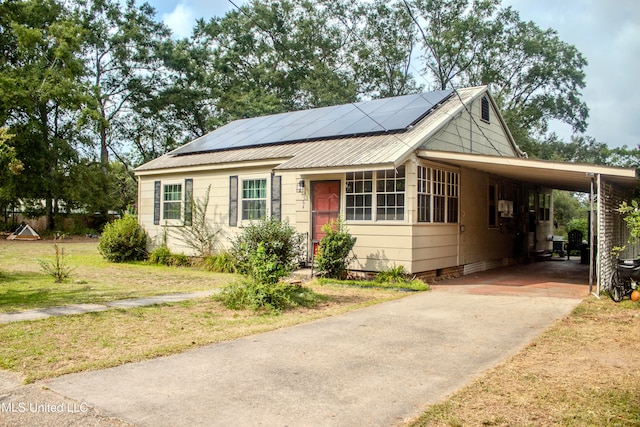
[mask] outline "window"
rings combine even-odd
[[[376,179],[376,196],[377,200],[376,205],[377,207],[376,220],[400,220],[404,219],[405,174],[405,167],[401,166],[396,169],[378,171]]]
[[[484,121],[489,122],[490,120],[490,110],[489,101],[487,97],[483,97],[481,100],[481,119]]]
[[[242,220],[257,220],[266,216],[267,192],[267,179],[251,179],[242,181]]]
[[[458,206],[459,192],[459,173],[432,168],[430,167],[419,166],[417,171],[418,187],[418,222],[451,223],[457,223],[459,219],[459,210]]]
[[[396,169],[382,170],[375,173],[371,171],[351,172],[346,174],[345,187],[346,200],[345,207],[345,216],[347,220],[373,220],[375,211],[375,220],[403,220],[405,207],[405,167],[401,166]]]
[[[498,203],[498,184],[494,183],[490,183],[488,189],[488,225],[490,228],[494,228],[498,226],[498,209],[497,211]]]
[[[447,172],[447,223],[458,223],[458,208],[459,186],[459,174],[454,172]]]
[[[431,222],[431,168],[419,166],[418,167],[418,222]]]
[[[540,221],[550,221],[550,212],[551,194],[539,194],[538,197],[539,197],[538,212],[539,212],[538,219]]]
[[[182,188],[182,184],[165,184],[163,187],[163,220],[179,220],[181,216]]]
[[[346,220],[372,220],[373,174],[370,170],[364,172],[352,172],[346,174],[345,188],[346,198]]]

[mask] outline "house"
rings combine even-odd
[[[401,265],[409,272],[431,280],[439,277],[466,274],[526,259],[534,253],[551,249],[553,229],[552,188],[588,192],[593,198],[606,191],[624,196],[626,189],[636,185],[636,170],[531,160],[517,147],[486,85],[389,98],[234,121],[136,169],[139,185],[139,220],[157,245],[166,236],[173,251],[189,250],[166,229],[190,224],[190,214],[186,201],[200,197],[211,187],[209,211],[210,219],[221,227],[227,240],[253,220],[269,215],[286,220],[307,237],[307,262],[311,263],[315,246],[322,236],[321,226],[331,219],[342,215],[357,241],[354,251],[358,259],[350,266],[353,270],[378,271]],[[593,232],[603,237],[603,228]],[[603,226],[610,220],[601,216]]]

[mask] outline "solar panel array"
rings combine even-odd
[[[404,131],[428,114],[433,107],[451,96],[451,90],[443,90],[428,93],[409,95],[299,111],[239,120],[234,121],[171,152],[175,155],[214,151],[319,139],[363,135],[390,132]]]

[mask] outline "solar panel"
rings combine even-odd
[[[326,107],[272,115],[234,121],[175,150],[171,154],[186,154],[300,141],[389,132],[404,131],[428,114],[432,108],[450,96],[451,90],[433,92],[366,101],[330,107]]]

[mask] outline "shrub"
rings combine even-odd
[[[325,234],[320,241],[317,254],[315,258],[315,266],[319,274],[325,277],[340,279],[345,277],[347,267],[350,262],[355,259],[350,253],[356,242],[356,238],[350,235],[343,219],[338,219],[337,221],[333,220],[323,226],[321,231]]]
[[[282,278],[287,276],[290,272],[289,268],[279,260],[278,256],[274,253],[268,253],[264,242],[259,242],[256,251],[249,254],[250,271],[249,272],[250,277],[256,282],[267,285],[274,285]]]
[[[171,254],[170,261],[170,265],[178,267],[187,267],[191,265],[190,258],[184,254]]]
[[[98,249],[104,258],[112,262],[125,262],[145,259],[147,255],[146,249],[147,237],[145,231],[139,225],[136,217],[130,215],[126,215],[122,218],[107,224],[105,226],[98,245]]]
[[[279,313],[283,310],[290,307],[302,306],[306,307],[314,305],[321,297],[310,289],[296,284],[291,284],[284,282],[269,285],[260,283],[250,279],[237,283],[232,283],[224,287],[221,292],[214,297],[222,302],[226,307],[235,310],[245,309],[262,310],[273,313]]]
[[[280,262],[275,253],[268,253],[264,242],[259,242],[256,251],[251,253],[248,260],[250,267],[249,278],[240,283],[234,283],[227,286],[223,289],[218,298],[230,309],[241,309],[248,308],[256,310],[266,310],[272,312],[280,312],[287,307],[301,305],[310,305],[316,302],[317,296],[311,289],[279,281],[290,273],[290,268]]]
[[[288,221],[281,221],[275,218],[269,218],[260,220],[251,224],[242,231],[231,243],[230,253],[236,261],[237,267],[239,272],[245,274],[251,274],[251,264],[249,261],[250,255],[256,252],[259,244],[263,242],[265,253],[269,256],[274,255],[282,266],[289,271],[292,271],[297,265],[302,253],[303,236],[297,233],[294,228],[288,224]]]
[[[377,273],[375,278],[376,282],[406,283],[410,281],[404,269],[404,266],[397,266]]]
[[[237,273],[236,262],[232,255],[227,251],[223,251],[205,258],[204,263],[204,268],[210,271],[224,273]]]
[[[161,246],[154,249],[149,255],[149,262],[155,264],[166,265],[170,265],[171,261],[171,253],[169,249],[165,246]]]

